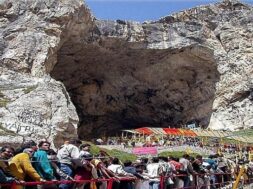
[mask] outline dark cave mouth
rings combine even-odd
[[[212,112],[212,106],[215,94],[215,85],[219,79],[219,74],[212,50],[199,46],[188,47],[174,50],[166,49],[161,50],[157,49],[132,49],[130,44],[121,48],[111,48],[94,45],[88,45],[78,49],[72,48],[76,45],[71,44],[71,46],[65,45],[58,51],[58,62],[51,73],[51,76],[55,79],[63,82],[75,106],[80,119],[78,134],[81,139],[93,138],[95,136],[108,135],[112,135],[123,129],[133,129],[148,125],[154,127],[179,127],[193,120],[197,121],[200,125],[207,126]]]

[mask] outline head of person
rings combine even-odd
[[[40,141],[38,145],[39,149],[47,151],[50,149],[50,142],[46,141],[42,140],[44,141]]]
[[[158,159],[159,157],[159,161],[164,162],[168,162],[168,158],[163,156],[159,156]]]
[[[31,140],[24,142],[24,144],[22,146],[23,149],[27,148],[31,148],[35,151],[38,149],[37,144],[35,141]]]
[[[19,148],[17,148],[14,155],[24,152],[22,151],[27,148],[32,148],[35,152],[37,149],[37,145],[35,141],[31,140],[27,141],[26,141],[22,144],[21,145]]]
[[[190,162],[194,162],[195,160],[196,159],[192,156],[190,156],[189,159]],[[197,158],[197,157],[196,156],[196,158]],[[201,157],[201,159],[202,159],[202,158]]]
[[[128,160],[127,160],[124,162],[124,166],[127,167],[132,166],[132,161]]]
[[[35,152],[35,150],[31,148],[25,148],[23,151],[23,152],[28,154],[30,158],[32,157],[34,152]]]
[[[189,159],[190,157],[190,155],[188,154],[184,154],[182,157],[186,159]]]
[[[89,144],[83,144],[80,146],[80,150],[89,152],[90,150],[91,145]]]
[[[197,159],[200,161],[203,161],[203,157],[201,155],[197,155],[196,158]]]
[[[105,157],[106,156],[110,156],[106,151],[102,150],[100,150],[99,153],[99,155]]]
[[[65,140],[64,143],[65,145],[69,144],[69,140]]]
[[[159,158],[157,157],[153,157],[152,160],[153,163],[158,163],[159,162]]]
[[[81,140],[80,140],[76,138],[73,138],[69,140],[69,144],[70,144],[74,145],[78,147],[82,144]]]
[[[115,164],[120,164],[119,159],[117,158],[113,158],[112,162],[110,163],[117,165]]]
[[[12,147],[8,146],[3,146],[0,151],[0,154],[1,158],[6,159],[8,159],[12,157],[14,153],[14,149]]]
[[[141,163],[146,164],[148,163],[149,159],[145,157],[144,157],[142,158],[141,159]]]
[[[57,154],[53,149],[49,149],[47,152],[47,156],[49,160],[57,160]]]

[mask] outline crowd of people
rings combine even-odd
[[[138,158],[135,162],[128,161],[122,162],[116,157],[109,156],[105,151],[101,150],[99,154],[95,156],[90,152],[90,144],[87,143],[83,144],[79,139],[72,139],[67,141],[56,151],[50,148],[50,142],[44,140],[37,143],[33,141],[27,141],[19,149],[14,149],[9,146],[3,146],[0,150],[0,188],[10,188],[11,183],[15,183],[15,188],[19,189],[26,188],[33,188],[44,189],[51,188],[70,189],[74,188],[79,189],[106,189],[108,184],[108,179],[113,179],[112,189],[157,189],[163,186],[163,189],[186,188],[214,189],[219,188],[231,183],[237,176],[242,165],[246,164],[247,168],[244,175],[244,183],[251,181],[253,169],[253,162],[240,161],[236,162],[217,154],[204,158],[198,154],[195,158],[185,153],[181,158],[167,157]],[[40,184],[32,186],[26,186],[26,182],[37,182]],[[56,181],[70,181],[60,183]],[[49,183],[47,181],[54,181]]]
[[[126,148],[139,147],[154,147],[163,148],[183,146],[188,146],[199,147],[205,149],[214,151],[218,151],[218,150],[223,153],[230,154],[236,154],[240,152],[241,153],[245,156],[249,151],[253,151],[253,150],[252,146],[246,145],[242,146],[239,142],[237,143],[225,143],[220,140],[222,139],[214,138],[209,138],[203,139],[197,137],[193,137],[171,136],[165,136],[161,137],[153,136],[148,136],[144,138],[138,137],[128,136],[130,137],[108,137],[105,141],[100,139],[100,140],[104,142],[97,142],[95,139],[95,143],[99,145],[114,145],[121,146],[122,150]]]

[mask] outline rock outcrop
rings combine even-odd
[[[65,0],[61,1],[55,0],[34,0],[29,1],[23,0],[18,1],[14,0],[3,0],[0,6],[1,15],[0,28],[0,53],[1,59],[0,70],[1,74],[0,79],[0,121],[1,127],[7,137],[11,134],[10,136],[17,135],[15,142],[19,143],[26,139],[32,138],[37,140],[42,138],[46,138],[57,145],[67,138],[76,135],[76,129],[79,120],[76,111],[63,84],[50,77],[50,73],[57,62],[57,53],[65,41],[73,41],[73,43],[82,43],[88,35],[92,18],[89,11],[84,5],[82,0]],[[1,137],[1,142],[6,142],[6,138]]]
[[[78,133],[80,138],[93,138],[105,133],[114,134],[120,129],[144,126],[170,127],[179,127],[188,122],[195,121],[201,125],[215,129],[228,129],[249,128],[253,126],[253,33],[253,7],[236,1],[225,1],[216,4],[194,8],[164,17],[157,21],[140,23],[119,20],[115,21],[106,21],[94,19],[85,5],[79,0],[71,0],[10,1],[1,2],[1,25],[0,51],[1,55],[0,98],[0,118],[1,128],[10,135],[14,134],[18,137],[27,136],[38,138],[45,137],[51,140],[57,145],[71,134],[74,134],[79,120],[79,129]]]

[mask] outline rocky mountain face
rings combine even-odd
[[[98,137],[106,133],[112,135],[121,129],[135,128],[140,126],[167,127],[179,127],[190,121],[196,121],[202,126],[214,129],[229,129],[248,128],[253,126],[253,7],[236,1],[225,1],[211,5],[198,7],[164,17],[157,21],[140,23],[119,20],[115,21],[95,20],[81,0],[44,0],[18,1],[2,0],[0,7],[1,16],[0,23],[0,61],[0,127],[7,138],[14,135],[17,141],[22,141],[24,137],[41,138],[47,138],[57,146],[65,139],[74,134],[78,125],[78,136],[83,139]]]
[[[56,0],[18,0],[2,0],[0,6],[0,12],[1,16],[0,21],[0,70],[1,74],[0,79],[0,116],[1,138],[1,142],[6,142],[8,138],[14,138],[14,142],[20,143],[25,139],[33,139],[37,140],[45,138],[51,141],[56,145],[62,144],[63,140],[77,134],[76,130],[79,119],[74,106],[64,85],[60,82],[52,78],[50,74],[57,62],[57,53],[64,43],[72,41],[76,44],[80,43],[85,40],[87,34],[92,24],[89,10],[84,6],[82,1],[74,0],[64,0],[60,1]]]

